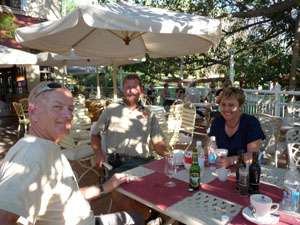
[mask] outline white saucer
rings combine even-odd
[[[245,207],[242,212],[242,214],[244,217],[246,219],[251,222],[258,224],[269,225],[275,224],[279,221],[279,217],[268,215],[264,217],[259,219],[259,220],[255,218],[251,215],[251,210],[247,207]]]

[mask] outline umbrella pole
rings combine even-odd
[[[97,65],[96,70],[96,74],[97,88],[97,98],[101,98],[100,87],[99,71],[99,68]]]
[[[116,69],[116,63],[114,59],[113,61],[113,96],[115,103],[117,100],[117,84]]]

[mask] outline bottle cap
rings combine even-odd
[[[216,140],[215,136],[211,136],[210,139],[211,141],[215,141]]]
[[[199,145],[202,146],[202,142],[201,141],[197,141],[196,144],[198,147]]]

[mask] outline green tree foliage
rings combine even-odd
[[[13,14],[0,14],[0,30],[5,31],[3,34],[4,35],[0,35],[0,39],[14,39],[14,33],[17,28],[19,28],[20,27],[16,24],[14,22],[16,18]]]
[[[223,73],[229,77],[229,48],[235,48],[235,79],[244,79],[244,88],[257,88],[258,85],[265,85],[270,81],[275,81],[280,83],[283,89],[288,89],[291,67],[292,57],[297,57],[295,61],[298,75],[298,54],[292,53],[295,41],[295,32],[298,28],[296,23],[299,9],[297,0],[247,0],[243,1],[229,0],[207,0],[203,1],[199,0],[135,0],[135,3],[143,5],[162,8],[209,17],[220,18],[222,22],[222,38],[218,47],[206,54],[195,55],[182,57],[184,61],[184,72],[194,77],[194,79],[201,79],[209,76],[208,71],[212,70],[216,73]],[[147,59],[146,63],[124,66],[124,70],[141,73],[142,78],[146,85],[155,81],[160,82],[176,82],[179,78],[180,57],[175,58],[157,59]],[[295,76],[295,82],[299,84],[299,76]],[[110,2],[112,1],[98,0],[98,3]]]
[[[296,0],[288,1],[270,1],[266,0],[246,1],[227,0],[225,1],[214,0],[204,1],[189,1],[179,0],[157,1],[135,1],[141,4],[158,7],[210,17],[221,18],[223,26],[222,39],[217,49],[206,54],[184,57],[184,71],[189,74],[193,75],[197,78],[207,77],[205,69],[213,66],[217,68],[216,72],[225,74],[225,76],[229,76],[229,55],[228,51],[229,47],[235,48],[235,79],[244,79],[244,88],[255,88],[259,85],[265,85],[270,81],[276,81],[280,83],[284,89],[288,89],[288,78],[291,66],[291,57],[290,53],[294,43],[295,24],[297,17],[298,8]],[[139,69],[146,75],[159,80],[164,79],[170,82],[170,78],[179,79],[179,59],[173,59],[150,59],[148,63],[130,66],[135,69]]]

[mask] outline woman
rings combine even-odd
[[[164,85],[164,88],[161,93],[161,96],[163,100],[163,106],[167,106],[168,104],[168,106],[172,104],[173,103],[169,101],[165,98],[169,98],[170,96],[170,94],[168,90],[168,85],[166,82]]]
[[[244,105],[245,100],[245,96],[243,90],[236,88],[230,87],[225,89],[221,96],[220,103],[221,115],[217,116],[213,122],[208,136],[215,136],[216,138],[218,148],[223,148],[228,149],[228,157],[218,157],[216,161],[216,167],[228,167],[234,165],[237,160],[238,149],[242,149],[246,152],[245,156],[245,160],[249,162],[252,158],[252,152],[259,152],[260,150],[262,141],[265,137],[259,122],[257,118],[251,115],[246,114],[242,113],[242,109]],[[209,137],[205,147],[207,153],[207,146],[210,140]]]

